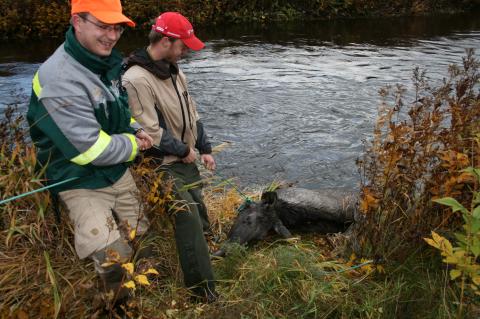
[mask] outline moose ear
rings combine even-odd
[[[262,203],[270,205],[272,205],[276,202],[277,198],[277,193],[273,191],[268,191],[270,192],[264,192],[261,197]]]

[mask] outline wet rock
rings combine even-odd
[[[275,204],[275,210],[278,216],[287,228],[305,232],[326,233],[331,233],[344,231],[346,226],[353,222],[357,202],[356,197],[353,193],[338,189],[333,189],[311,190],[300,188],[287,188],[276,191],[277,197]]]

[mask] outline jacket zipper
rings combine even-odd
[[[184,106],[182,102],[181,96],[178,90],[176,83],[176,78],[175,76],[175,80],[173,75],[171,75],[172,82],[178,97],[181,107],[182,114],[183,126],[181,138],[182,142],[184,142],[185,144],[184,138],[186,130],[186,120],[185,115]]]
[[[193,131],[193,122],[192,120],[193,116],[190,111],[190,105],[188,97],[188,92],[186,91],[183,92],[183,97],[184,97],[188,114],[189,122],[189,126],[192,131]]]

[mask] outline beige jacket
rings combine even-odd
[[[155,148],[162,149],[163,164],[179,161],[188,154],[188,148],[194,149],[197,143],[197,122],[199,118],[196,108],[196,104],[188,93],[187,82],[184,74],[180,71],[175,75],[163,80],[156,76],[139,65],[133,65],[126,72],[123,77],[122,83],[128,93],[131,112],[134,118],[153,139]],[[177,142],[183,142],[184,147]]]

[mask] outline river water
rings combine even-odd
[[[342,20],[269,25],[248,25],[210,28],[196,32],[208,44],[204,50],[189,55],[181,63],[209,135],[214,145],[227,141],[232,144],[217,155],[218,173],[223,177],[236,177],[236,182],[244,186],[264,185],[276,180],[295,182],[307,188],[330,187],[355,187],[360,179],[354,161],[362,153],[362,141],[371,136],[379,99],[378,90],[385,85],[400,83],[410,86],[413,69],[417,66],[425,69],[433,84],[438,83],[447,75],[448,64],[460,63],[466,48],[476,48],[476,56],[480,58],[480,18],[474,13],[461,15],[413,18]],[[24,111],[30,92],[31,78],[42,61],[52,53],[62,40],[51,40],[40,42],[13,41],[2,43],[0,50],[0,109],[17,102]],[[120,50],[125,53],[145,44],[144,35],[126,33],[119,44]]]

